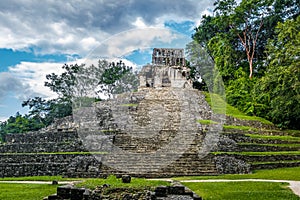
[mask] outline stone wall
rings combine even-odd
[[[154,199],[161,200],[202,200],[202,198],[192,191],[179,183],[176,183],[176,185],[168,186],[160,186],[156,187],[154,191],[149,190],[148,188],[144,190],[133,189],[129,190],[125,188],[116,188],[109,193],[111,194],[105,194],[105,191],[110,189],[110,185],[104,184],[98,187],[94,190],[83,188],[77,188],[71,185],[59,186],[57,189],[57,193],[44,198],[44,200],[55,200],[59,199],[70,200],[87,200],[110,199],[119,199],[128,200],[132,199],[139,200],[150,200]]]
[[[40,131],[21,134],[6,134],[6,144],[0,144],[0,153],[19,153],[42,152],[74,152],[83,151],[84,149],[82,146],[81,142],[76,131],[70,131],[68,130],[64,131]]]
[[[32,132],[20,134],[7,134],[6,137],[6,143],[9,144],[14,144],[33,143],[37,143],[56,142],[64,142],[73,141],[77,139],[78,135],[76,131],[71,131],[65,130],[67,131],[42,131]]]
[[[166,87],[185,88],[190,88],[192,87],[192,83],[189,79],[188,81],[187,78],[189,74],[189,69],[185,67],[160,66],[159,66],[148,65],[143,67],[139,74],[139,82],[140,80],[139,86],[140,88],[147,87],[152,87],[156,88],[161,87]]]

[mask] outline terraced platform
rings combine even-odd
[[[218,129],[221,123],[201,124],[201,120],[211,120],[212,112],[200,91],[190,90],[176,90],[168,88],[163,88],[158,92],[153,90],[137,92],[129,98],[110,104],[124,112],[120,114],[116,111],[119,121],[112,120],[112,116],[105,109],[111,109],[105,105],[99,106],[95,109],[85,108],[77,115],[86,126],[79,127],[68,120],[50,128],[46,131],[22,134],[11,134],[7,136],[6,143],[0,145],[0,177],[16,176],[61,175],[73,177],[101,177],[110,174],[128,174],[138,177],[165,177],[189,175],[213,175],[226,172],[235,173],[247,172],[244,168],[249,164],[251,170],[271,168],[300,166],[300,131],[281,131],[269,124],[264,124],[257,121],[242,120],[231,117],[226,117],[226,122],[223,129]],[[223,161],[221,167],[242,168],[242,170],[228,171],[221,169],[217,160]],[[116,124],[119,123],[119,129],[112,129]],[[178,96],[183,99],[182,103],[178,100]],[[206,143],[206,152],[202,150]],[[134,124],[127,120],[134,120]],[[200,120],[200,125],[195,122]]]

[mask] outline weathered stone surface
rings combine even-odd
[[[83,188],[77,188],[66,186],[62,186],[57,189],[57,193],[62,195],[52,195],[43,199],[48,199],[52,198],[56,200],[58,199],[71,200],[99,200],[108,199],[139,200],[199,200],[203,199],[188,189],[181,185],[176,185],[174,186],[160,186],[155,189],[155,192],[149,191],[145,191],[129,192],[123,188],[115,188],[115,193],[111,191],[109,195],[102,195],[106,187],[97,188],[93,191]],[[64,194],[68,194],[68,196],[66,195]],[[71,189],[71,196],[70,194]]]
[[[236,173],[241,174],[245,174],[250,173],[250,164],[247,164],[245,161],[237,159],[234,157],[224,155],[226,156],[217,156],[216,159],[216,167],[219,173],[222,174],[234,174]]]

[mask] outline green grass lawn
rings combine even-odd
[[[291,190],[287,188],[288,184],[286,183],[257,182],[216,182],[212,183],[206,182],[208,183],[182,183],[186,186],[195,192],[204,199],[223,200],[299,200],[300,198],[294,194]]]
[[[4,183],[0,183],[0,199],[3,200],[42,200],[44,196],[45,197],[50,195],[56,193],[56,191],[57,185],[33,184],[18,184]]]
[[[251,174],[229,174],[213,176],[194,176],[182,177],[172,178],[175,180],[195,180],[216,179],[228,179],[232,180],[241,179],[257,179],[278,180],[291,180],[300,181],[300,167],[292,167],[290,168],[280,168],[268,170],[256,170]]]
[[[3,183],[2,184],[0,180],[0,200],[40,200],[44,197],[56,193],[57,185],[45,184],[25,184],[7,183]],[[95,178],[87,179],[79,179],[84,181],[75,186],[94,189],[96,186],[100,186],[104,184],[108,184],[111,186],[107,190],[108,193],[114,191],[115,188],[125,188],[129,191],[143,191],[146,189],[153,189],[158,186],[163,185],[170,185],[170,183],[165,181],[158,181],[150,180],[139,178],[132,178],[131,183],[126,184],[121,182],[123,181],[119,177],[119,179],[114,176],[110,176],[106,179]],[[45,181],[60,180],[58,181],[71,180],[79,180],[77,179],[66,179],[59,176],[53,176],[55,177],[47,176],[43,176],[39,177],[30,177],[8,178],[4,178],[0,179],[1,180],[10,180]]]

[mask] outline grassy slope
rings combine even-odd
[[[240,119],[248,120],[259,121],[265,124],[272,124],[271,122],[265,119],[258,117],[253,116],[249,116],[243,113],[236,108],[226,103],[219,95],[211,93],[205,92],[203,92],[205,96],[206,100],[209,104],[214,112],[220,114],[224,114]]]
[[[288,184],[286,183],[255,182],[219,182],[217,183],[183,183],[188,187],[199,195],[204,199],[223,200],[243,199],[252,200],[276,200],[280,199],[285,200],[285,199],[294,200],[299,200],[300,198],[294,194],[290,189],[287,189]]]

